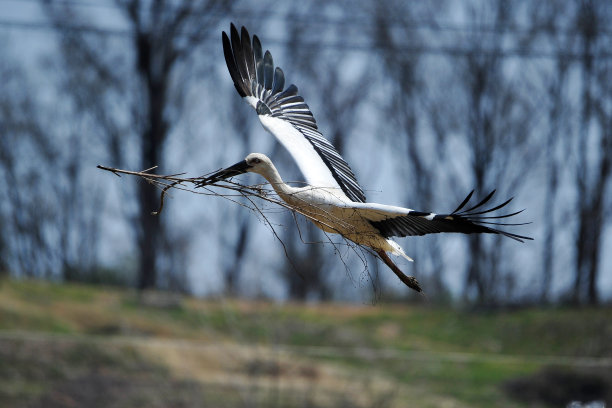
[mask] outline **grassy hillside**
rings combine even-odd
[[[23,281],[0,282],[0,406],[55,407],[401,407],[544,407],[547,395],[551,406],[563,401],[569,394],[578,399],[605,399],[612,382],[608,373],[612,365],[612,322],[609,309],[531,309],[509,312],[474,313],[420,306],[397,305],[285,304],[221,299],[205,301],[160,293],[139,296],[134,292],[108,288]]]

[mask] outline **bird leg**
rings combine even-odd
[[[381,250],[376,250],[376,252],[381,259],[398,277],[405,285],[414,290],[421,293],[422,291],[420,285],[416,279],[412,276],[408,276],[401,271],[393,262],[386,253],[385,251]]]

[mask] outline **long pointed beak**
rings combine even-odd
[[[212,184],[247,172],[249,167],[246,161],[246,159],[231,166],[217,172],[206,178],[198,183],[197,187],[201,187]]]

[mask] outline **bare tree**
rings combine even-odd
[[[64,67],[76,77],[86,76],[90,81],[83,88],[78,83],[72,94],[82,102],[81,107],[95,117],[101,128],[108,131],[104,134],[109,152],[116,160],[124,160],[124,147],[132,143],[138,146],[138,160],[135,165],[141,168],[163,167],[166,141],[180,115],[186,84],[180,81],[180,71],[187,65],[195,61],[190,58],[202,47],[215,24],[231,6],[231,2],[216,0],[188,1],[162,1],[142,2],[138,0],[117,0],[116,5],[128,27],[127,42],[120,42],[121,53],[106,45],[110,40],[94,30],[87,36],[76,26],[94,25],[94,20],[88,19],[70,3],[44,1],[45,8],[60,34],[66,62]],[[157,283],[160,255],[168,248],[160,218],[149,215],[151,210],[159,206],[159,196],[154,187],[140,182],[137,195],[138,209],[136,219],[139,260],[138,287],[142,289],[154,287]],[[125,110],[116,109],[117,104],[124,104]],[[105,48],[108,52],[99,52]]]
[[[421,8],[414,4],[385,1],[378,3],[374,17],[374,49],[381,53],[385,72],[392,82],[386,103],[381,114],[386,119],[380,121],[383,138],[395,148],[398,171],[407,186],[405,199],[413,208],[433,209],[440,178],[439,164],[443,159],[443,150],[436,147],[446,143],[445,138],[449,123],[442,123],[448,117],[442,113],[442,98],[432,97],[434,87],[426,88],[424,75],[427,65],[419,53],[405,51],[409,48],[416,48],[427,43],[427,39],[414,29],[414,24],[424,12]],[[409,243],[419,255],[419,260],[414,263],[414,273],[421,281],[423,276],[430,276],[432,292],[442,293],[444,289],[442,280],[443,260],[439,255],[442,251],[437,237],[428,237],[421,240],[414,240]],[[402,15],[401,19],[394,20],[389,24],[389,16]],[[432,133],[422,131],[429,125],[433,126]]]
[[[577,191],[576,209],[577,221],[575,275],[572,297],[575,302],[587,301],[594,304],[598,302],[599,298],[597,287],[602,249],[603,231],[606,221],[605,212],[611,169],[612,134],[609,127],[611,113],[607,101],[610,97],[604,90],[609,89],[606,74],[610,73],[609,63],[597,61],[597,53],[610,47],[610,43],[601,34],[601,30],[605,25],[606,18],[612,15],[608,4],[588,0],[580,1],[576,16],[575,27],[580,40],[580,53],[581,89],[579,129],[575,142],[576,162],[575,180]]]
[[[469,155],[468,159],[467,176],[475,190],[481,194],[499,187],[516,190],[538,153],[529,147],[531,132],[536,115],[535,100],[525,89],[527,85],[522,77],[509,77],[504,70],[504,61],[498,52],[503,43],[497,36],[483,37],[476,31],[465,39],[471,51],[459,61],[460,72],[458,78],[465,100],[465,110],[461,114],[466,118],[463,130],[464,141]],[[466,295],[474,294],[479,303],[495,302],[499,294],[500,284],[511,282],[513,271],[502,272],[501,241],[498,237],[485,237],[474,235],[467,238],[469,253],[465,285]],[[472,5],[468,11],[471,24],[478,26],[484,21],[495,26],[511,26],[514,18],[513,3],[499,1],[480,6]],[[522,164],[512,166],[513,162]]]
[[[545,87],[545,102],[541,105],[546,106],[546,135],[543,141],[543,166],[544,188],[543,206],[545,210],[541,218],[544,229],[542,257],[542,275],[540,285],[539,301],[543,303],[551,301],[551,291],[556,267],[555,260],[558,254],[557,237],[567,231],[567,225],[559,221],[570,214],[569,206],[563,204],[558,192],[563,186],[563,180],[567,178],[564,174],[564,164],[569,151],[572,129],[570,125],[573,111],[568,93],[572,61],[568,54],[572,47],[573,37],[564,35],[563,29],[568,26],[574,12],[573,8],[558,8],[554,3],[542,2],[538,3],[529,3],[528,14],[530,18],[531,34],[524,38],[523,45],[527,46],[541,40],[550,45],[555,55],[550,61],[541,61],[538,65],[537,74]]]
[[[543,220],[545,224],[542,278],[540,298],[540,302],[547,302],[549,299],[554,270],[556,234],[561,230],[556,228],[557,220],[556,203],[558,199],[559,180],[561,173],[561,162],[558,152],[558,147],[561,141],[559,136],[567,131],[565,105],[563,98],[567,83],[567,77],[569,61],[561,55],[557,60],[556,69],[551,75],[548,87],[550,106],[548,113],[549,127],[546,137],[545,155],[546,165],[546,187],[544,201],[544,208],[550,209],[544,215]]]
[[[55,248],[53,244],[53,223],[58,210],[52,188],[48,187],[50,171],[59,170],[55,163],[57,152],[44,130],[45,123],[40,104],[28,91],[30,82],[26,73],[15,64],[7,51],[0,59],[0,76],[4,85],[0,88],[0,194],[3,198],[0,204],[0,248],[1,254],[0,268],[19,276],[50,277],[57,273]]]

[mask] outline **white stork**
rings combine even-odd
[[[253,36],[252,42],[248,32],[243,26],[240,35],[232,23],[229,37],[224,31],[222,37],[225,60],[236,89],[246,102],[255,109],[262,124],[290,153],[308,183],[305,187],[294,187],[284,183],[279,173],[270,159],[261,153],[251,153],[242,161],[204,179],[198,186],[205,186],[247,172],[254,172],[263,176],[287,205],[306,216],[318,227],[328,233],[337,233],[359,245],[370,247],[404,284],[417,291],[423,291],[415,277],[405,275],[388,256],[387,252],[411,260],[391,237],[395,236],[402,237],[444,232],[500,234],[521,242],[532,238],[494,228],[486,225],[523,225],[502,223],[494,220],[514,216],[522,211],[494,216],[488,214],[507,205],[512,198],[493,208],[483,209],[484,204],[490,200],[495,190],[471,208],[464,209],[472,196],[473,190],[453,212],[446,214],[416,211],[406,208],[367,202],[364,193],[351,169],[329,141],[323,137],[309,108],[293,84],[284,89],[285,81],[283,72],[279,67],[275,68],[269,50],[264,55],[258,36]]]

